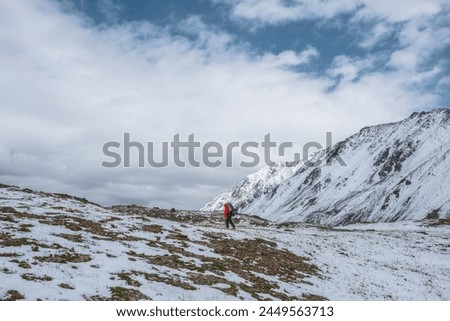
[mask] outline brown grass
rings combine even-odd
[[[34,257],[37,261],[43,262],[58,263],[83,263],[88,262],[92,260],[90,256],[86,254],[83,254],[68,252],[65,253],[46,256],[42,256]]]
[[[22,279],[29,281],[44,281],[49,282],[47,281],[51,281],[54,279],[51,277],[46,275],[42,276],[38,276],[34,274],[30,273],[26,273],[21,275]]]
[[[26,297],[19,292],[15,290],[10,290],[6,292],[6,297],[0,301],[15,301],[22,300]]]
[[[132,301],[145,300],[149,300],[150,298],[139,291],[138,290],[120,287],[111,287],[110,290],[111,294],[111,298],[108,300],[119,301]]]

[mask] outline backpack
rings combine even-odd
[[[231,216],[233,216],[237,214],[237,212],[234,207],[231,203],[227,203],[227,207],[228,206],[230,211],[229,214]]]

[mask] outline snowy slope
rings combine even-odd
[[[129,206],[102,207],[84,200],[66,195],[50,194],[0,185],[0,299],[53,300],[251,300],[259,299],[280,300],[330,299],[339,300],[450,300],[450,266],[448,260],[450,248],[450,221],[430,220],[423,223],[402,222],[387,224],[365,224],[336,229],[319,227],[302,223],[276,224],[258,218],[239,215],[236,219],[237,231],[224,230],[221,212],[188,212]]]
[[[279,222],[293,221],[318,223],[328,225],[342,225],[360,222],[391,222],[405,220],[419,220],[430,217],[450,218],[450,131],[450,109],[438,109],[430,112],[414,113],[408,118],[400,122],[368,127],[331,148],[317,153],[308,164],[299,164],[289,171],[283,166],[270,170],[266,168],[244,180],[235,187],[232,192],[216,199],[206,205],[202,210],[216,210],[224,200],[231,201],[241,212],[253,214]],[[280,183],[267,186],[262,182],[248,186],[246,182],[251,181],[254,176],[265,176],[263,180]],[[336,160],[335,155],[340,156],[348,166],[341,166]],[[320,167],[315,165],[316,161],[321,161]],[[333,160],[327,165],[329,159]]]
[[[0,185],[0,299],[55,300],[139,300],[143,299],[162,300],[242,300],[260,299],[297,300],[320,297],[309,292],[310,286],[300,287],[307,280],[318,277],[319,269],[305,258],[288,251],[285,246],[279,248],[277,244],[243,232],[231,236],[224,233],[222,216],[179,211],[173,212],[156,208],[147,208],[136,206],[116,206],[112,208],[105,208],[71,196],[38,192]],[[240,223],[249,226],[263,226],[268,224],[259,218],[243,217]],[[289,267],[273,265],[271,259],[284,261]],[[248,248],[254,249],[251,253],[245,253]]]

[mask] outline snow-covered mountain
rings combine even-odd
[[[429,217],[450,218],[450,109],[437,109],[429,112],[414,113],[403,121],[364,128],[347,139],[338,143],[330,149],[321,151],[314,155],[309,163],[292,166],[285,164],[265,168],[241,181],[231,192],[222,194],[204,206],[201,210],[218,210],[225,201],[230,201],[243,213],[255,214],[273,221],[284,222],[290,221],[318,223],[328,225],[342,225],[359,222],[390,222],[402,220],[419,220]],[[340,164],[337,157],[341,158],[347,166]]]
[[[240,209],[243,209],[254,200],[268,195],[270,196],[283,181],[292,176],[295,171],[298,164],[292,163],[276,163],[272,166],[263,168],[255,173],[248,176],[237,184],[233,190],[233,191],[224,193],[216,197],[210,202],[205,205],[201,210],[204,211],[210,211],[221,210],[224,202],[232,200],[233,204],[237,204]]]

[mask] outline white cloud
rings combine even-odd
[[[369,58],[365,59],[352,58],[347,56],[338,56],[333,59],[332,67],[328,70],[328,74],[333,77],[342,77],[342,82],[346,82],[355,80],[362,72],[372,67],[373,65],[373,59]]]
[[[381,49],[379,53],[371,52],[371,56],[380,55],[379,59],[384,59],[385,55],[390,55],[387,66],[403,73],[406,77],[426,79],[427,74],[431,79],[442,69],[438,65],[443,63],[430,61],[434,56],[450,46],[450,29],[448,25],[450,10],[450,3],[446,0],[400,0],[396,1],[386,0],[352,0],[340,1],[316,0],[312,1],[300,0],[287,1],[279,0],[235,0],[230,2],[226,1],[214,0],[230,5],[233,17],[244,20],[258,26],[268,24],[281,24],[296,21],[319,19],[322,26],[333,22],[338,15],[343,13],[350,14],[350,22],[360,38],[359,47],[368,50],[372,50],[375,45],[390,37],[390,48]],[[347,64],[339,70],[334,65],[331,74],[340,72],[348,78],[356,77],[357,67]],[[362,23],[370,26],[360,30]],[[398,41],[398,46],[392,45],[395,44],[394,38]]]
[[[332,18],[339,14],[346,13],[356,12],[360,18],[384,18],[391,22],[405,21],[419,17],[433,15],[439,12],[443,6],[448,5],[448,0],[399,0],[395,1],[387,0],[343,0],[339,1],[331,0],[294,0],[290,1],[278,0],[212,0],[215,2],[223,3],[231,6],[233,15],[237,18],[252,20],[264,23],[272,24],[298,20],[322,18]]]
[[[309,46],[306,50],[302,51],[298,57],[298,64],[303,64],[308,63],[312,60],[311,59],[315,58],[319,56],[319,53],[315,47]]]
[[[390,22],[394,22],[405,21],[422,17],[434,15],[441,11],[442,7],[449,4],[447,0],[398,0],[394,1],[384,0],[361,0],[362,7],[358,13],[358,15],[365,17],[380,17],[385,18]]]
[[[178,132],[184,137],[193,132],[203,142],[214,140],[221,142],[261,140],[269,131],[277,141],[293,141],[298,145],[311,140],[323,141],[325,131],[333,131],[335,139],[344,138],[362,126],[401,119],[410,111],[435,103],[438,98],[410,88],[409,75],[397,72],[360,74],[361,62],[343,59],[334,66],[334,74],[341,73],[351,80],[359,73],[358,80],[341,83],[332,93],[328,90],[335,80],[331,77],[295,72],[285,65],[306,64],[319,53],[311,46],[298,53],[287,51],[278,55],[268,54],[257,56],[232,36],[203,24],[197,17],[188,18],[175,28],[188,36],[173,33],[173,28],[161,28],[148,23],[132,23],[99,28],[88,24],[83,18],[62,12],[54,1],[0,1],[0,136],[0,181],[49,190],[75,193],[103,203],[120,202],[136,202],[162,206],[192,207],[201,205],[220,190],[226,189],[251,170],[218,168],[182,169],[105,169],[100,167],[103,157],[102,146],[106,141],[122,139],[124,132],[130,132],[133,139],[141,142],[170,140]]]
[[[389,64],[390,66],[409,72],[416,72],[421,69],[423,65],[429,63],[429,59],[450,45],[450,28],[432,24],[426,21],[416,20],[412,20],[405,24],[400,33],[400,37],[399,37],[401,48],[393,52]],[[431,66],[430,70],[436,66]]]
[[[295,52],[291,50],[287,50],[275,55],[276,54],[264,54],[261,58],[261,62],[265,64],[265,65],[269,65],[273,67],[281,67],[296,66],[300,65],[307,64],[314,58],[319,57],[319,52],[313,47],[309,46],[304,50],[299,53],[295,53]]]
[[[450,76],[444,76],[446,77],[442,77],[438,82],[438,86],[449,86],[450,84]]]
[[[399,50],[394,52],[391,56],[389,63],[390,66],[401,69],[407,69],[412,70],[416,69],[418,62],[418,58],[414,53],[407,50]]]
[[[221,2],[232,5],[232,12],[235,17],[252,20],[256,20],[261,22],[273,24],[288,21],[304,19],[333,17],[337,14],[354,10],[358,7],[360,1],[350,0],[345,0],[339,1],[327,0],[311,1],[299,0],[287,2],[282,0],[247,0],[219,1],[215,2]]]

